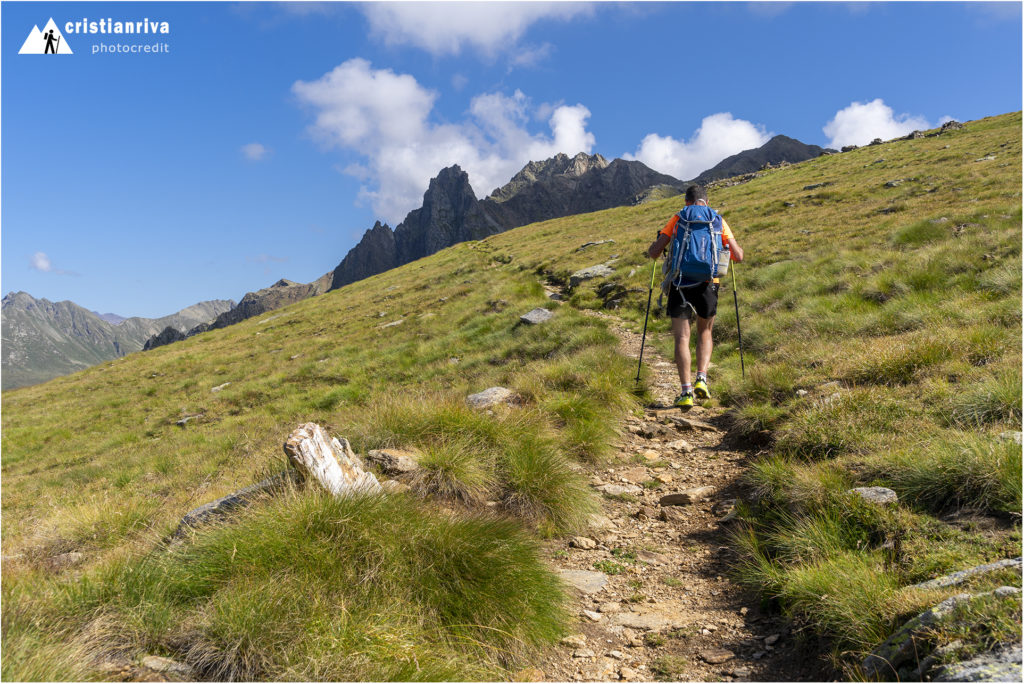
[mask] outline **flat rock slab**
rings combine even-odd
[[[673,619],[659,612],[624,612],[610,615],[609,617],[612,624],[627,627],[634,629],[650,631],[657,631],[671,627],[673,624]]]
[[[664,506],[675,505],[687,505],[701,501],[709,497],[716,491],[714,487],[708,486],[704,486],[685,490],[681,492],[669,494],[662,497],[659,501],[660,505]]]
[[[491,387],[481,392],[467,396],[466,401],[472,408],[483,409],[490,408],[502,403],[512,403],[517,399],[517,395],[512,390],[502,387]]]
[[[720,664],[728,661],[735,657],[734,653],[728,650],[719,648],[712,648],[700,652],[700,657],[706,662],[710,664]]]
[[[594,571],[574,570],[568,570],[562,569],[557,572],[562,580],[569,584],[584,594],[592,594],[601,590],[608,583],[608,577],[603,573]]]
[[[958,585],[975,576],[1007,568],[1016,567],[1018,572],[1021,573],[1022,557],[1010,559],[1005,559],[992,563],[978,566],[914,585],[912,588],[923,589],[938,589]]]
[[[522,323],[532,325],[544,323],[552,318],[554,314],[549,310],[545,308],[536,308],[522,315],[521,315],[519,319]]]
[[[858,487],[847,491],[860,497],[866,502],[879,505],[895,504],[898,500],[898,496],[895,491],[884,487]]]
[[[1020,682],[1022,678],[1022,651],[1018,645],[1009,645],[980,655],[970,660],[945,666],[941,674],[933,680],[942,682]]]
[[[661,554],[643,549],[636,550],[637,559],[643,562],[654,565],[665,565],[670,563],[671,561],[669,557]]]

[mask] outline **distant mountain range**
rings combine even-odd
[[[234,306],[233,301],[217,300],[195,304],[174,314],[156,319],[136,317],[121,319],[120,323],[112,324],[95,313],[68,301],[54,302],[44,299],[37,299],[24,292],[9,293],[0,302],[0,328],[2,336],[2,370],[0,384],[4,390],[38,383],[140,350],[149,337],[169,326],[188,330],[201,322],[211,320]]]
[[[466,174],[457,164],[443,169],[430,182],[421,207],[410,212],[394,230],[378,221],[332,271],[305,285],[282,279],[268,287],[245,295],[237,306],[228,301],[203,302],[171,316],[158,319],[128,318],[88,311],[70,302],[53,303],[16,292],[3,298],[3,389],[41,382],[131,352],[171,343],[208,330],[221,328],[394,268],[466,240],[476,240],[530,223],[611,208],[681,193],[688,183],[653,170],[642,163],[580,153],[572,157],[561,153],[547,160],[530,162],[507,183],[479,201]],[[690,181],[703,183],[756,171],[768,164],[795,163],[819,156],[828,150],[779,135],[761,147],[733,155]]]

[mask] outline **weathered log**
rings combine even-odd
[[[362,463],[345,439],[330,438],[321,426],[308,422],[294,430],[284,444],[284,450],[291,462],[302,475],[319,483],[325,490],[339,497],[355,493],[375,493],[383,491],[374,474],[365,471]]]
[[[258,483],[242,489],[212,502],[207,503],[192,510],[182,518],[172,538],[179,538],[189,530],[213,518],[221,516],[239,507],[247,505],[253,501],[258,495],[271,492],[289,483],[298,481],[298,473],[292,470],[288,470],[266,479]]]

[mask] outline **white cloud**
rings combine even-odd
[[[830,139],[829,145],[837,149],[849,145],[866,145],[876,138],[887,140],[906,135],[915,130],[922,130],[934,127],[923,117],[906,114],[894,116],[892,109],[879,98],[867,103],[853,102],[847,107],[838,111],[832,120],[823,127],[823,131]]]
[[[30,268],[46,273],[52,273],[58,275],[78,276],[79,274],[75,272],[57,268],[55,268],[47,254],[43,252],[35,252],[29,261]]]
[[[547,159],[560,151],[570,155],[591,151],[596,139],[585,128],[590,111],[581,104],[553,107],[547,120],[551,135],[533,134],[525,128],[535,109],[526,95],[518,90],[510,96],[499,93],[480,94],[472,99],[467,118],[458,122],[436,123],[430,119],[438,94],[421,86],[412,76],[387,69],[374,69],[368,61],[358,58],[346,61],[316,81],[294,83],[292,92],[316,113],[310,132],[328,146],[354,152],[362,158],[343,170],[363,182],[360,197],[370,202],[377,214],[394,225],[409,211],[419,206],[430,179],[442,168],[458,163],[469,175],[471,185],[481,197],[503,184],[529,160]]]
[[[371,35],[390,45],[406,44],[423,49],[434,55],[457,55],[468,45],[490,56],[514,45],[532,23],[546,19],[566,20],[593,12],[590,3],[563,2],[374,2],[361,5],[370,26]]]
[[[52,264],[48,256],[43,252],[36,252],[32,257],[30,261],[30,268],[44,272],[50,272],[52,269]]]
[[[536,47],[525,47],[517,50],[511,57],[509,61],[509,70],[518,67],[525,67],[527,68],[536,66],[548,58],[552,53],[554,49],[553,45],[548,42]]]
[[[717,113],[704,118],[699,128],[688,141],[677,140],[669,136],[664,137],[653,133],[646,136],[633,155],[624,154],[624,158],[639,160],[655,170],[686,180],[692,179],[727,157],[742,151],[759,147],[766,143],[771,136],[763,127],[741,119],[734,119],[730,113]]]
[[[260,161],[264,159],[268,151],[265,146],[256,142],[255,142],[244,145],[240,148],[243,155],[250,161]]]

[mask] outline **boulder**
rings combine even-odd
[[[502,387],[491,387],[481,392],[467,396],[466,401],[472,407],[478,409],[484,409],[492,407],[502,403],[514,403],[518,398],[516,394],[512,390]]]
[[[847,152],[852,151],[858,149],[858,145],[849,145],[841,147],[841,152]]]
[[[673,620],[659,612],[623,612],[610,615],[610,620],[612,624],[628,627],[634,629],[650,631],[658,631],[672,626]]]
[[[960,130],[964,128],[964,124],[961,123],[955,120],[951,120],[944,123],[940,128],[940,132],[945,132],[953,130]]]
[[[534,325],[543,323],[551,319],[554,315],[550,310],[543,308],[536,308],[520,316],[520,321],[525,324]]]
[[[392,476],[401,475],[413,472],[419,469],[418,460],[420,455],[418,451],[395,449],[378,449],[368,451],[366,457],[367,462],[379,468],[384,474]]]
[[[915,130],[903,138],[906,140],[920,139],[925,137],[923,133],[919,130]]]
[[[321,426],[313,423],[306,423],[295,429],[284,443],[284,450],[290,461],[304,478],[313,480],[337,498],[359,493],[379,493],[383,491],[376,477],[363,469],[363,464],[353,451],[347,440],[331,438]]]
[[[569,288],[574,288],[584,281],[600,277],[607,277],[613,275],[614,271],[608,266],[604,264],[599,264],[575,272],[570,276],[569,283]]]
[[[152,655],[148,655],[141,659],[141,665],[156,672],[183,675],[189,675],[193,672],[189,666],[165,657]]]

